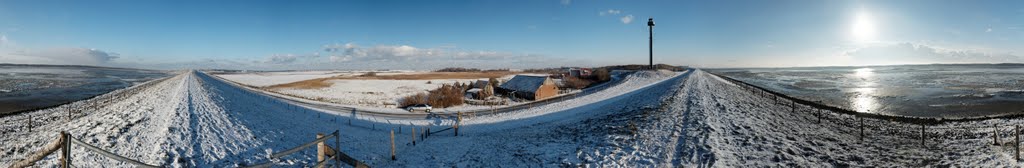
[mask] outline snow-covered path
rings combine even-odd
[[[162,102],[173,102],[181,95],[173,94],[184,88],[178,86],[183,82],[178,82],[182,76],[177,76],[169,79],[154,81],[138,86],[120,90],[92,99],[78,102],[56,108],[43,110],[2,118],[5,124],[4,131],[3,141],[4,157],[0,157],[4,163],[10,163],[25,156],[28,152],[35,151],[57,138],[58,130],[67,130],[71,135],[95,146],[105,148],[110,148],[111,151],[152,163],[160,161],[164,159],[158,156],[161,151],[156,147],[166,140],[167,128],[171,121],[164,116],[174,112],[176,106]],[[78,166],[95,165],[119,165],[116,163],[92,153],[88,153],[79,148],[72,153],[79,162]],[[33,124],[32,132],[28,131],[22,124],[27,116],[32,116]],[[72,116],[73,120],[68,121],[68,110],[75,111]],[[21,127],[6,127],[16,125]]]
[[[66,130],[76,138],[112,152],[150,164],[172,167],[236,167],[266,162],[268,154],[297,146],[314,139],[316,133],[341,132],[341,150],[357,159],[378,167],[494,167],[507,166],[540,167],[590,166],[601,167],[699,167],[703,166],[724,167],[775,166],[800,167],[885,166],[978,166],[985,167],[1018,166],[1012,157],[1011,135],[1004,128],[1002,144],[992,145],[991,129],[958,129],[1023,123],[1020,119],[1002,119],[948,123],[934,126],[928,130],[929,138],[923,148],[919,143],[917,125],[883,120],[865,119],[867,137],[861,143],[854,116],[826,112],[822,122],[817,122],[817,115],[809,108],[800,108],[794,112],[786,102],[779,103],[699,70],[684,73],[646,72],[630,75],[620,84],[601,92],[557,103],[496,115],[466,117],[458,138],[450,131],[439,132],[412,145],[412,128],[439,130],[449,127],[453,120],[448,116],[436,116],[420,119],[368,118],[364,116],[306,108],[230,84],[203,73],[189,71],[176,76],[117,91],[95,98],[59,107],[0,118],[0,166],[7,165],[55,140],[59,131]],[[73,147],[72,152],[75,167],[131,167],[126,164],[90,152],[81,147]],[[279,165],[296,167],[311,164],[315,159],[315,150],[310,148],[284,158]],[[389,134],[395,130],[398,160],[390,160]],[[58,155],[52,155],[38,164],[49,168],[56,164]],[[23,126],[28,115],[33,115],[34,127],[30,133]],[[70,121],[67,117],[69,111],[76,111]]]
[[[694,167],[704,166],[723,167],[751,167],[770,166],[803,167],[887,166],[908,167],[933,166],[943,167],[956,166],[1001,167],[1021,165],[1013,159],[1012,132],[1004,127],[1000,131],[1003,144],[993,146],[992,125],[1021,124],[1021,119],[998,119],[948,123],[930,126],[925,131],[927,138],[922,146],[920,136],[920,125],[868,118],[863,120],[865,126],[864,141],[860,140],[859,120],[854,116],[828,112],[817,113],[816,109],[800,106],[794,111],[788,101],[782,100],[777,103],[769,96],[761,96],[705,72],[698,70],[687,79],[682,89],[669,100],[669,104],[640,116],[635,123],[639,123],[637,133],[606,144],[606,148],[627,150],[606,150],[611,152],[592,154],[596,156],[614,156],[597,160],[603,165],[641,166],[646,165]],[[823,114],[822,122],[818,122],[817,114]]]
[[[18,160],[57,138],[57,132],[67,130],[75,138],[117,154],[149,164],[173,167],[231,167],[248,165],[267,161],[267,154],[297,146],[312,139],[315,134],[343,130],[342,151],[374,165],[418,165],[422,163],[435,163],[439,165],[506,165],[510,163],[551,165],[575,163],[573,141],[566,138],[596,137],[603,134],[566,134],[552,139],[554,128],[575,127],[575,122],[656,103],[659,91],[684,78],[670,74],[653,73],[633,77],[621,85],[562,104],[551,104],[508,114],[467,118],[462,137],[450,137],[451,131],[441,133],[421,142],[427,147],[399,147],[404,159],[398,162],[389,161],[387,135],[390,130],[406,131],[400,143],[409,143],[411,123],[421,128],[443,129],[452,123],[451,118],[439,117],[411,120],[387,120],[356,117],[352,124],[348,124],[350,116],[338,112],[309,109],[234,86],[203,73],[189,71],[173,77],[113,92],[106,95],[60,107],[0,118],[4,125],[1,163],[5,165]],[[81,167],[131,167],[127,164],[104,157],[77,146],[72,149],[73,165]],[[315,150],[310,149],[284,158],[282,165],[306,165],[315,159]],[[22,119],[32,115],[34,123],[32,133],[20,127]],[[541,140],[518,143],[510,143],[505,140],[532,136]],[[38,163],[44,166],[55,166],[57,154]],[[547,148],[520,149],[526,146],[560,146],[563,150],[552,151]],[[494,153],[509,150],[507,157],[494,157],[482,154]],[[68,121],[66,109],[76,109],[73,119]],[[480,154],[470,161],[459,155]],[[447,153],[446,157],[435,157],[436,153]],[[494,146],[505,146],[504,150],[492,148]],[[551,143],[553,139],[564,143]]]

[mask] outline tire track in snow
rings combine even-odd
[[[243,124],[239,124],[230,117],[220,103],[226,100],[217,95],[212,88],[207,86],[201,78],[197,77],[195,70],[185,73],[183,96],[178,103],[179,107],[175,113],[179,114],[176,119],[178,124],[186,127],[178,129],[167,139],[169,146],[174,148],[168,161],[170,167],[197,167],[224,166],[230,165],[244,157],[253,157],[240,155],[254,144],[252,140],[253,135]]]
[[[722,98],[709,91],[709,80],[706,72],[699,70],[697,75],[689,85],[694,86],[689,90],[693,90],[692,94],[688,95],[688,109],[697,109],[697,113],[690,113],[690,115],[695,116],[692,120],[688,120],[686,129],[695,131],[688,132],[686,137],[691,151],[682,155],[691,160],[688,161],[696,166],[707,167],[712,167],[720,156],[713,152],[713,145],[708,142],[710,136],[709,132],[715,131],[708,123],[712,116],[711,112],[724,111],[725,107],[719,102]],[[710,102],[714,102],[716,106],[711,108]],[[708,101],[708,96],[712,97]],[[700,89],[703,85],[704,89]]]
[[[694,101],[695,97],[690,96],[694,94],[694,89],[692,89],[692,84],[687,83],[681,86],[685,92],[681,95],[675,95],[675,97],[681,97],[685,98],[685,105],[684,109],[680,115],[682,123],[676,123],[674,129],[676,134],[672,135],[675,136],[673,140],[670,144],[676,144],[674,149],[671,153],[670,157],[672,165],[681,165],[683,157],[687,155],[686,151],[690,145],[687,144],[691,142],[686,140],[687,136],[683,136],[688,134],[687,125],[691,125],[695,123],[692,119],[691,115],[691,111],[693,111]],[[685,82],[689,82],[693,79],[689,78]]]
[[[709,129],[706,122],[707,118],[702,103],[709,101],[704,99],[706,95],[700,87],[707,87],[704,84],[704,72],[700,70],[694,70],[693,74],[689,76],[682,86],[684,92],[677,93],[674,98],[685,99],[679,102],[671,103],[672,109],[681,111],[678,113],[672,113],[676,115],[667,120],[673,120],[675,127],[673,127],[673,140],[668,144],[674,144],[674,148],[669,151],[671,162],[665,164],[671,164],[677,167],[710,167],[714,166],[716,155],[709,150],[710,146],[706,142],[707,137],[706,133]]]

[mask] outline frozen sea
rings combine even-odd
[[[907,116],[926,117],[960,118],[1024,113],[1024,64],[957,64],[953,65],[904,65],[882,66],[844,67],[760,68],[730,69],[714,69],[710,71],[775,91],[807,100],[819,101],[825,104],[862,112]]]
[[[80,66],[23,65],[7,64],[0,64],[0,115],[25,110],[56,105],[80,100],[130,86],[153,79],[168,76],[168,74],[162,71]]]

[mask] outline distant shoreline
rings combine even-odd
[[[1024,66],[1024,63],[968,63],[946,64],[937,63],[933,64],[903,64],[881,65],[870,65],[848,66],[838,66],[840,65],[832,66],[799,66],[777,67],[731,67],[709,68],[702,68],[705,69],[715,70],[738,69],[776,69],[799,68],[849,68],[872,67],[881,67],[904,66]]]

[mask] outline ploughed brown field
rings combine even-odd
[[[288,83],[263,87],[268,89],[285,88],[316,89],[328,87],[332,84],[329,80],[423,80],[446,79],[468,79],[491,78],[499,78],[507,75],[518,74],[523,72],[494,71],[490,72],[431,72],[411,74],[382,74],[372,75],[342,76],[337,76],[324,78],[320,78]]]

